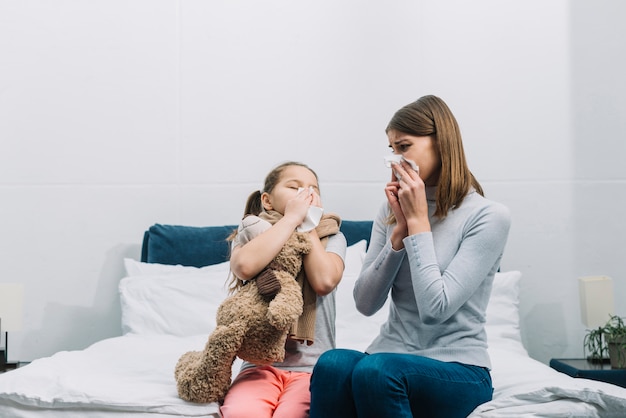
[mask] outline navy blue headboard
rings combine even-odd
[[[229,257],[229,245],[226,239],[237,227],[237,225],[231,225],[198,227],[190,226],[154,224],[144,234],[141,256],[142,262],[201,267],[227,261]],[[343,220],[339,229],[346,236],[347,244],[351,245],[361,240],[365,240],[369,243],[373,221],[355,221]]]

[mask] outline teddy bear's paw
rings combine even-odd
[[[195,351],[191,351],[183,354],[179,359],[175,367],[175,376],[177,380],[179,377],[187,374],[191,371],[198,368],[200,362],[202,357],[202,352]]]
[[[199,403],[217,402],[223,399],[230,386],[231,380],[231,367],[225,367],[221,370],[211,370],[207,369],[206,360],[203,352],[188,352],[181,357],[176,366],[175,373],[178,394],[181,399],[192,402]]]
[[[278,330],[288,330],[291,326],[298,318],[302,312],[301,304],[288,306],[274,305],[270,304],[266,316],[268,323]]]
[[[230,383],[221,387],[216,387],[214,383],[205,381],[191,380],[185,380],[177,382],[177,390],[180,398],[188,402],[201,403],[206,403],[217,402],[223,400],[228,390]]]
[[[291,324],[295,322],[295,319],[290,321],[288,320],[290,319],[283,316],[276,316],[271,314],[271,312],[268,312],[267,317],[268,323],[272,326],[278,330],[287,330],[290,328]]]

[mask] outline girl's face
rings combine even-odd
[[[262,202],[265,210],[274,210],[284,215],[287,202],[295,197],[299,188],[303,188],[307,190],[311,187],[315,194],[313,201],[313,205],[320,206],[315,202],[319,202],[319,188],[317,178],[308,168],[295,165],[286,167],[282,172],[280,179],[270,193],[266,192],[262,194]]]
[[[419,166],[419,176],[424,182],[426,186],[433,186],[437,185],[441,168],[441,161],[438,150],[435,144],[432,136],[414,136],[393,130],[389,130],[387,134],[389,139],[389,146],[393,151],[394,154],[402,155],[406,159],[414,161]]]

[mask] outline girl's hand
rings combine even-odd
[[[297,225],[301,224],[304,220],[307,214],[309,206],[312,204],[313,200],[312,196],[307,189],[299,191],[293,198],[287,201],[284,212],[283,217],[290,218],[295,220]]]
[[[321,199],[321,197],[314,189],[313,191],[312,189],[311,194],[312,199],[311,206],[322,207],[323,207]]]
[[[428,217],[428,206],[426,198],[425,185],[417,172],[411,168],[409,164],[404,161],[398,164],[393,164],[394,178],[398,178],[395,193],[397,204],[401,210],[408,234],[414,234],[422,232],[430,231],[430,225]]]

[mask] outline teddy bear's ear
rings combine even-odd
[[[259,293],[264,299],[269,300],[273,299],[280,290],[281,289],[281,285],[278,279],[275,274],[274,270],[268,266],[256,277],[255,282],[258,289]]]

